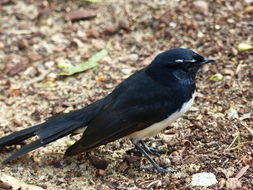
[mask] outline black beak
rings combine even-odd
[[[212,59],[205,58],[203,62],[201,62],[201,65],[209,63],[213,63],[216,62]]]

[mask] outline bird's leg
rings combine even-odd
[[[173,173],[176,171],[168,170],[167,170],[159,166],[150,156],[145,150],[145,149],[141,147],[138,143],[139,141],[136,139],[132,139],[131,141],[134,145],[136,149],[140,151],[150,162],[153,166],[154,167],[146,168],[142,168],[140,169],[148,171],[157,170],[158,172],[165,173]]]
[[[162,154],[167,154],[168,151],[166,150],[160,150],[150,147],[148,147],[144,141],[140,140],[140,142],[142,145],[144,149],[147,153],[152,154],[158,156],[160,156]]]
[[[139,142],[140,142],[144,150],[149,154],[155,155],[156,156],[160,156],[162,154],[167,154],[168,152],[168,150],[160,150],[150,147],[148,147],[144,141],[140,140]],[[143,155],[142,154],[140,150],[136,149],[136,147],[132,149],[127,151],[127,154],[133,154],[139,156]]]

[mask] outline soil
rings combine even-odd
[[[77,137],[65,137],[45,147],[34,151],[17,159],[9,164],[0,164],[0,175],[8,175],[25,183],[37,186],[43,189],[69,189],[73,190],[88,189],[203,189],[203,187],[191,187],[191,178],[193,174],[203,172],[213,173],[216,177],[217,183],[204,189],[253,189],[253,140],[253,75],[252,70],[253,50],[239,51],[237,47],[240,43],[252,44],[253,0],[216,0],[212,1],[174,0],[167,1],[163,0],[142,1],[130,0],[119,1],[109,0],[100,2],[47,0],[42,1],[30,0],[1,0],[0,6],[0,137],[42,122],[53,115],[78,109],[99,99],[111,92],[116,85],[133,73],[149,64],[153,57],[162,51],[177,47],[189,48],[206,57],[216,59],[216,64],[205,65],[198,74],[197,83],[198,91],[194,105],[186,115],[155,137],[146,139],[147,145],[169,150],[171,154],[153,158],[160,164],[177,171],[177,173],[164,175],[153,172],[139,171],[139,167],[147,166],[148,162],[145,158],[126,154],[127,150],[133,148],[128,140],[122,139],[97,148],[89,154],[83,154],[67,159],[63,158],[69,140]],[[60,76],[59,63],[66,62],[77,65],[105,47],[109,53],[100,63],[98,67],[67,77]],[[18,145],[0,149],[0,161],[22,146]],[[0,189],[15,188],[11,181],[7,182],[0,178]]]

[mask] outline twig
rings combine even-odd
[[[32,84],[33,83],[35,83],[41,81],[48,75],[50,71],[47,71],[43,73],[39,76],[28,81],[24,83],[24,86],[28,86]]]
[[[161,180],[158,180],[154,181],[147,185],[147,189],[148,188],[154,184],[157,183],[161,182],[159,181]]]
[[[230,149],[235,142],[239,135],[239,132],[237,132],[237,134],[231,143],[226,150],[226,151],[230,150],[232,149]]]
[[[64,153],[62,152],[47,152],[44,154],[49,155],[64,155]]]
[[[253,141],[246,141],[248,142],[244,142],[240,143],[240,147],[244,146],[242,145],[253,144]],[[238,146],[231,148],[227,148],[226,151],[231,150],[239,149],[238,148]]]
[[[242,124],[250,133],[253,137],[253,129],[243,124]]]

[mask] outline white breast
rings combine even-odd
[[[189,110],[189,109],[192,105],[194,101],[195,95],[195,93],[194,93],[191,99],[187,102],[183,104],[182,108],[178,111],[174,113],[167,118],[159,122],[155,123],[148,127],[144,129],[133,133],[127,136],[127,137],[133,139],[131,138],[139,139],[139,140],[147,137],[156,135],[158,133],[167,127],[173,122],[179,118],[181,116],[187,111]]]

